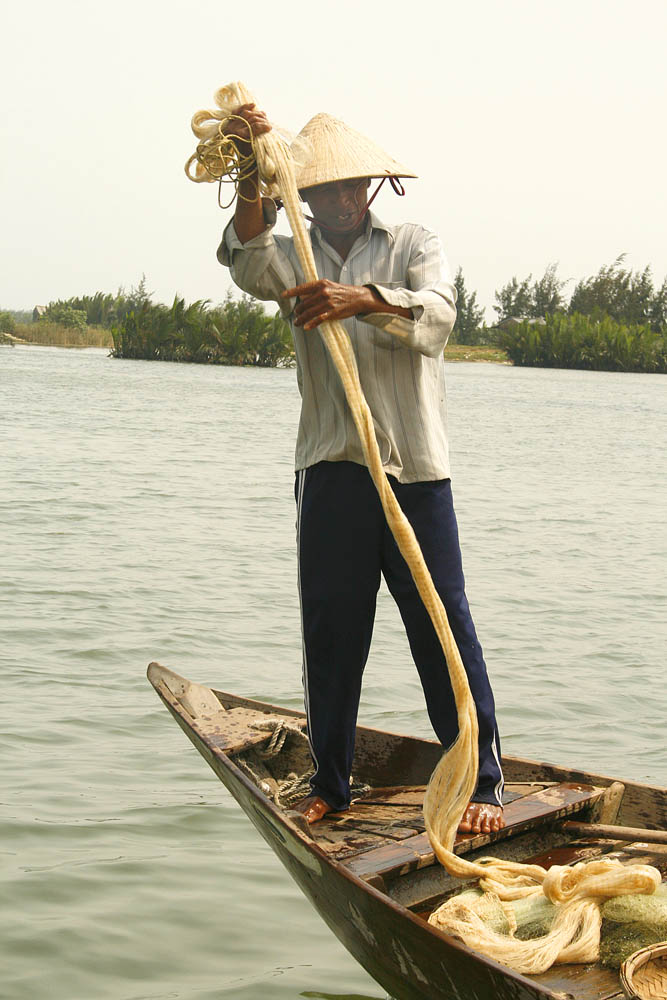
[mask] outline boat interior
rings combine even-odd
[[[616,857],[623,863],[651,864],[667,877],[666,799],[665,791],[528,760],[503,758],[506,783],[504,797],[505,829],[491,834],[459,834],[454,850],[474,858],[487,855],[548,866],[570,864],[603,856]],[[439,743],[359,727],[353,775],[356,790],[350,810],[331,814],[309,828],[302,816],[283,805],[284,813],[333,860],[424,920],[449,896],[466,888],[436,861],[424,827],[422,804],[427,781],[442,753]],[[218,692],[189,682],[161,666],[150,680],[190,718],[212,748],[230,758],[275,804],[280,802],[279,789],[286,779],[300,774],[310,761],[303,735],[305,720],[302,713]],[[606,1000],[623,996],[618,971],[597,965],[559,965],[532,979],[550,990],[582,1000]],[[272,757],[265,754],[277,719],[288,724],[281,750]]]

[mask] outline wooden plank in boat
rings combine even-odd
[[[667,828],[667,798],[664,787],[653,787],[632,781],[624,781],[624,794],[617,822],[630,826],[663,829]],[[503,757],[503,768],[506,780],[510,781],[517,780],[589,782],[601,787],[612,785],[613,780],[606,776],[562,767],[525,758]]]
[[[579,811],[597,801],[604,791],[591,785],[562,783],[519,798],[508,804],[505,810],[506,825],[502,830],[489,834],[459,834],[455,846],[456,853],[464,854],[490,843]],[[377,875],[392,878],[434,863],[434,855],[426,833],[393,845],[386,845],[351,857],[343,862],[350,871],[361,878]]]
[[[400,806],[417,806],[422,807],[426,785],[419,785],[415,786],[399,786],[380,788],[374,788],[361,799],[353,803],[353,807],[358,806],[362,809],[375,805]],[[506,784],[503,797],[504,804],[554,785],[559,783],[554,782],[546,783],[524,782]]]
[[[597,965],[555,965],[544,973],[531,976],[532,981],[551,990],[555,995],[580,1000],[611,1000],[625,997],[617,972]]]
[[[552,846],[544,852],[525,859],[525,863],[538,865],[546,869],[556,865],[566,866],[595,859],[609,854],[613,849],[614,845],[608,842],[600,841],[594,841],[586,842],[578,841],[556,846]]]
[[[421,808],[426,788],[426,785],[418,785],[414,786],[396,786],[373,788],[360,799],[352,802],[352,809],[359,807],[363,810],[369,807],[382,806],[398,807],[403,806],[417,806]]]
[[[316,829],[311,829],[311,833],[316,839],[320,831],[338,832],[344,840],[347,831],[369,829],[390,831],[393,839],[405,839],[407,835],[404,831],[410,827],[413,835],[425,830],[422,811],[406,810],[404,816],[402,811],[397,822],[395,810],[388,816],[384,812],[369,811],[368,815],[360,817],[356,816],[348,820],[338,822],[335,820],[319,822]]]
[[[339,829],[334,826],[325,831],[318,831],[317,844],[336,860],[340,860],[352,854],[357,855],[381,846],[399,843],[417,835],[418,831],[414,829],[376,826],[363,826],[355,824],[352,828]]]
[[[209,744],[218,748],[230,756],[267,742],[271,736],[271,731],[257,728],[254,724],[260,721],[264,722],[269,717],[260,712],[244,708],[233,708],[224,711],[208,720],[197,720],[199,729],[204,733]]]
[[[652,865],[660,872],[664,880],[667,876],[667,846],[650,844],[635,843],[627,844],[612,840],[590,837],[592,838],[580,838],[558,847],[553,847],[543,853],[527,859],[529,864],[537,864],[547,869],[554,865],[568,865],[580,861],[587,861],[603,855],[618,859],[624,864],[641,864]]]
[[[343,813],[331,813],[312,830],[313,835],[317,840],[320,831],[327,831],[333,828],[343,831],[371,824],[398,828],[407,826],[414,827],[416,832],[423,831],[425,827],[421,802],[415,805],[393,806],[382,803],[374,803],[364,807],[359,803],[353,804],[349,810]]]
[[[626,845],[621,849],[612,852],[609,856],[619,858],[623,864],[642,864],[654,866],[661,874],[664,882],[667,878],[667,849],[656,845],[637,845]]]

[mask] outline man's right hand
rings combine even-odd
[[[257,136],[271,131],[271,125],[264,111],[257,109],[255,103],[248,103],[240,106],[232,111],[233,117],[226,124],[223,129],[224,134],[234,137],[235,144],[242,156],[250,155],[252,149],[250,139]]]

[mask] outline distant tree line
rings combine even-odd
[[[603,370],[667,372],[667,279],[656,288],[650,267],[635,272],[625,266],[623,254],[591,276],[577,282],[568,301],[564,291],[569,282],[558,277],[557,264],[550,264],[541,278],[513,278],[495,292],[496,323],[487,326],[476,292],[468,291],[461,267],[455,275],[458,315],[451,342],[467,345],[488,345],[503,348],[514,364]],[[244,295],[238,300],[228,295],[224,302],[215,306],[201,301],[187,305],[178,295],[171,306],[155,303],[143,277],[127,294],[121,287],[116,294],[101,293],[50,302],[38,322],[81,332],[94,327],[112,332],[114,357],[241,365],[282,366],[293,364],[294,353],[289,326],[279,314],[267,316],[261,304]],[[32,314],[0,310],[0,332],[21,333],[20,323]]]
[[[50,302],[36,323],[31,324],[31,332],[37,327],[48,329],[51,343],[54,329],[71,330],[76,336],[92,328],[110,330],[113,346],[111,353],[113,357],[233,365],[253,365],[263,367],[287,366],[293,363],[294,354],[290,327],[279,314],[268,316],[260,303],[245,295],[235,300],[229,293],[224,302],[216,306],[200,301],[188,305],[178,295],[171,306],[154,302],[143,275],[141,281],[127,293],[121,288],[115,295],[103,292]],[[26,322],[22,329],[10,311],[0,311],[0,332],[29,334]],[[24,314],[19,317],[24,321],[33,314]]]
[[[139,283],[131,288],[127,294],[122,286],[115,294],[98,292],[93,295],[87,295],[52,301],[46,307],[38,322],[55,323],[65,327],[84,329],[88,326],[94,326],[110,329],[117,324],[122,323],[127,316],[151,303],[152,294],[147,289],[146,279],[144,274]]]
[[[44,309],[37,322],[44,325],[56,325],[69,329],[84,331],[91,326],[107,329],[120,322],[133,311],[151,301],[151,293],[147,292],[145,275],[127,294],[122,287],[114,294],[110,293],[98,292],[93,295],[77,296],[64,300],[52,300]],[[14,333],[18,326],[25,326],[33,322],[33,313],[28,311],[0,310],[0,331]]]
[[[484,321],[484,310],[478,305],[476,294],[467,290],[461,267],[455,276],[458,315],[453,337],[456,342],[466,344],[492,344],[503,348],[515,365],[628,371],[667,372],[667,278],[659,288],[654,285],[650,267],[634,272],[624,266],[624,254],[610,264],[603,266],[596,274],[577,282],[568,302],[564,292],[568,281],[559,278],[556,264],[551,264],[541,278],[512,279],[495,292],[496,323],[488,327]]]

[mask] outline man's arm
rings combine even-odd
[[[232,138],[242,157],[251,158],[243,165],[246,175],[239,185],[234,217],[226,226],[217,254],[218,261],[230,270],[232,278],[237,286],[254,297],[264,301],[272,300],[277,302],[284,316],[288,316],[295,304],[281,299],[281,293],[286,286],[294,285],[297,279],[285,246],[280,244],[290,242],[284,237],[277,237],[272,233],[276,213],[274,203],[269,199],[260,197],[257,168],[253,169],[251,136],[257,136],[270,131],[271,127],[265,114],[252,104],[239,106],[234,112],[235,117],[225,125],[225,133]]]
[[[259,188],[259,176],[255,162],[254,168],[239,184],[234,220],[234,227],[240,242],[245,243],[262,233],[266,228]],[[230,120],[224,130],[232,139],[241,156],[246,158],[252,155],[251,138],[269,132],[271,126],[264,112],[256,108],[255,104],[248,104],[238,107],[233,113],[235,117]]]
[[[373,313],[386,313],[401,316],[409,320],[413,319],[412,311],[404,307],[390,305],[383,300],[373,287],[340,284],[325,278],[285,290],[282,294],[284,298],[299,298],[295,311],[295,325],[310,331],[323,322],[348,318],[357,315],[367,316]]]
[[[442,354],[456,318],[456,293],[438,237],[418,226],[408,227],[410,244],[406,254],[406,263],[400,287],[382,285],[382,280],[358,287],[322,280],[288,289],[285,295],[299,295],[301,299],[294,311],[298,324],[309,330],[325,320],[342,319],[355,315],[360,316],[369,324],[389,334],[405,347],[430,357],[437,357]]]
[[[366,322],[382,330],[402,343],[404,347],[434,358],[441,356],[455,322],[457,293],[452,280],[448,264],[437,236],[419,226],[400,227],[404,236],[411,230],[409,254],[401,287],[383,285],[382,280],[368,282],[384,302],[386,307],[366,317]],[[390,306],[397,306],[409,310],[411,317],[408,321],[403,313],[392,313]]]

